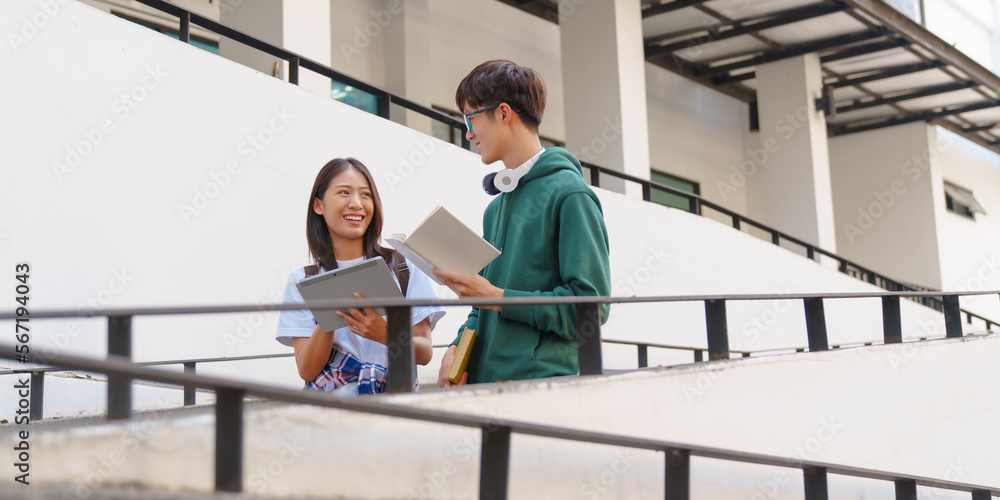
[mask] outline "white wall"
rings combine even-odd
[[[995,64],[996,53],[1000,50],[993,35],[997,29],[996,0],[925,0],[926,27],[931,31],[980,64],[996,73],[999,69]]]
[[[746,177],[740,168],[757,174],[755,164],[742,165],[745,160],[753,162],[743,146],[742,135],[744,130],[749,128],[747,105],[737,100],[702,85],[695,84],[681,76],[654,65],[646,63],[646,85],[648,113],[650,156],[653,169],[698,182],[703,197],[740,213],[747,213]]]
[[[641,4],[635,0],[607,0],[575,6],[565,3],[560,12],[559,30],[563,49],[561,56],[563,80],[563,94],[566,101],[586,105],[576,105],[565,108],[566,146],[584,162],[598,165],[642,179],[650,179],[649,135],[647,111],[646,75],[642,27]],[[602,187],[642,199],[641,185],[610,177],[602,182]]]
[[[331,67],[373,85],[381,87],[385,87],[385,42],[384,29],[378,21],[378,17],[371,14],[385,8],[385,1],[368,2],[339,1],[331,4],[330,12],[331,34]]]
[[[247,0],[229,8],[220,8],[220,22],[269,43],[326,65],[331,57],[329,40],[331,36],[329,18],[330,3],[326,0],[300,0],[291,2],[268,0]],[[269,75],[274,75],[286,81],[290,79],[288,62],[282,59],[222,36],[219,43],[219,55]],[[322,97],[329,97],[331,92],[331,79],[305,69],[300,69],[298,83],[302,87]]]
[[[508,59],[538,71],[547,85],[547,103],[540,130],[540,135],[561,141],[565,141],[564,109],[559,29],[556,24],[494,0],[434,0],[430,2],[431,12],[431,55],[432,67],[428,69],[436,78],[433,103],[455,110],[455,92],[459,82],[477,65],[490,59]]]
[[[832,198],[826,120],[821,110],[815,109],[814,99],[822,93],[823,74],[818,53],[811,53],[758,65],[755,69],[760,126],[760,139],[764,150],[771,155],[764,171],[766,220],[768,225],[831,252],[837,252]]]
[[[429,81],[425,99],[418,97],[417,102],[428,106],[435,105],[457,111],[454,101],[455,91],[460,81],[477,65],[491,59],[509,59],[534,69],[541,74],[548,88],[548,100],[540,131],[541,135],[561,141],[565,138],[563,115],[562,86],[559,33],[557,25],[494,0],[435,0],[428,3],[430,66],[425,69]],[[373,2],[334,2],[331,9],[332,55],[331,67],[377,86],[386,87],[387,61],[394,59],[386,52],[393,49],[385,34],[390,23],[397,22],[400,15],[392,15],[385,0]]]
[[[220,13],[220,22],[268,43],[282,47],[284,42],[286,27],[284,21],[284,1],[275,1],[251,0],[240,6]],[[278,64],[279,72],[277,76],[287,79],[287,65],[279,58],[225,37],[221,37],[219,43],[219,51],[221,56],[247,66],[267,75],[275,75],[274,64]]]
[[[699,182],[704,196],[740,212],[745,212],[745,185],[739,176],[734,175],[744,161],[754,162],[741,143],[743,131],[748,127],[746,104],[647,63],[646,80],[651,164],[655,169]],[[533,68],[541,73],[547,84],[548,102],[540,134],[559,141],[565,141],[564,108],[559,29],[557,25],[494,0],[436,0],[429,3],[431,30],[431,97],[427,103],[454,109],[454,93],[458,83],[473,67],[489,59],[506,58]],[[332,10],[332,67],[373,84],[385,86],[386,36],[377,19],[392,19],[381,14],[385,2],[360,3],[337,2]]]
[[[885,2],[911,19],[918,23],[922,23],[921,17],[920,6],[921,0],[885,0]]]
[[[943,287],[948,290],[1000,290],[1000,157],[981,147],[944,129],[937,129],[941,144],[951,142],[952,146],[941,153],[939,161],[944,180],[971,190],[987,214],[975,214],[975,221],[948,211],[942,207],[940,230],[941,268]],[[993,296],[969,297],[962,299],[962,307],[993,317],[1000,317],[1000,302]],[[935,186],[939,190],[943,190],[943,186]]]
[[[648,114],[650,163],[654,169],[698,182],[703,196],[726,207],[762,220],[762,213],[753,214],[747,205],[747,193],[768,153],[762,149],[758,140],[742,145],[749,124],[746,104],[649,63],[645,66]],[[548,103],[540,135],[565,142],[565,131],[560,40],[558,25],[493,0],[436,0],[429,3],[430,66],[427,71],[426,91],[419,97],[405,94],[423,104],[454,109],[454,92],[459,81],[477,64],[493,58],[507,58],[539,70],[548,85]],[[393,59],[387,34],[402,15],[389,13],[387,0],[364,2],[335,1],[330,6],[330,64],[332,68],[382,88],[390,88],[386,79],[389,64]],[[281,18],[280,9],[269,15],[258,10],[269,7],[246,0],[237,5],[223,4],[223,22],[231,23],[250,34],[280,45],[281,33],[291,28],[288,22],[276,23],[270,20]],[[270,75],[274,58],[225,40],[221,40],[222,54]],[[89,0],[99,6],[110,0]],[[302,69],[301,76],[305,78],[312,73]]]
[[[831,138],[829,145],[839,255],[869,267],[888,277],[937,289],[942,285],[938,241],[941,236],[937,223],[936,191],[942,189],[931,180],[939,168],[936,161],[950,143],[934,141],[933,129],[922,122]]]
[[[0,220],[0,262],[11,270],[16,262],[31,262],[32,306],[37,310],[238,303],[272,304],[279,301],[289,272],[307,262],[302,222],[314,173],[331,158],[351,155],[372,167],[386,206],[386,233],[408,232],[438,203],[448,207],[474,229],[481,228],[480,213],[489,200],[479,187],[484,168],[475,155],[142,28],[72,2],[23,47],[0,46],[7,63],[0,70],[0,107],[17,119],[0,122],[9,164],[0,187],[0,210],[17,216]],[[850,291],[879,290],[730,228],[689,214],[599,190],[611,238],[614,295],[644,295]],[[273,340],[276,314],[256,312],[236,315],[144,317],[134,321],[133,357],[139,361],[289,352]],[[704,306],[691,304],[618,306],[605,330],[605,337],[704,346]],[[761,303],[730,305],[731,348],[751,350],[806,345],[801,304]],[[33,340],[36,350],[104,356],[106,326],[101,320],[36,321]],[[827,311],[831,343],[879,340],[881,321],[877,300],[830,301]],[[204,365],[198,369],[293,387],[299,385],[291,359],[263,363]],[[904,333],[909,337],[942,334],[940,315],[904,300]],[[468,309],[454,309],[434,332],[437,344],[450,341]],[[31,1],[4,4],[0,30],[35,11]],[[635,367],[633,348],[606,348],[609,368]],[[690,354],[651,353],[652,364],[690,361]],[[13,287],[2,287],[4,298],[13,304]],[[420,377],[434,379],[436,360]]]
[[[307,58],[327,65],[331,59],[331,47],[327,40],[331,40],[330,23],[329,24],[331,4],[330,0],[293,0],[281,2],[282,8],[283,39],[279,46]],[[331,92],[331,79],[308,70],[299,69],[299,85],[321,97],[329,97]],[[287,62],[285,65],[285,73],[289,71]]]

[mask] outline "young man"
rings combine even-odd
[[[580,161],[563,148],[542,149],[537,132],[544,111],[546,92],[544,83],[536,71],[499,59],[480,64],[459,85],[455,100],[466,119],[468,139],[477,145],[484,165],[502,161],[509,177],[518,178],[488,205],[483,218],[484,237],[503,253],[476,275],[461,275],[435,270],[437,277],[461,297],[555,297],[611,295],[608,238],[600,202],[583,179]],[[458,384],[572,375],[578,372],[575,305],[536,305],[474,308],[443,358],[438,383],[442,386],[454,385],[446,378],[464,327],[475,329],[477,336],[466,374]],[[609,305],[601,305],[601,323],[607,320]]]

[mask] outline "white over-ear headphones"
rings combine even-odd
[[[483,187],[486,192],[491,195],[496,195],[502,192],[507,193],[512,192],[517,186],[519,181],[530,169],[530,165],[526,165],[513,169],[505,168],[498,172],[489,174],[483,178]]]

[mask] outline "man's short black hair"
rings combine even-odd
[[[527,126],[537,133],[544,111],[546,100],[546,88],[544,82],[538,73],[530,68],[524,67],[507,60],[493,60],[482,63],[474,69],[461,81],[456,92],[456,103],[460,110],[465,111],[503,103],[507,103]]]

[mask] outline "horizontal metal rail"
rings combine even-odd
[[[510,453],[498,459],[489,449],[499,443],[509,448],[509,433],[664,452],[668,470],[668,477],[676,477],[676,469],[681,468],[689,473],[689,457],[694,456],[746,463],[793,468],[814,473],[833,474],[896,482],[907,482],[917,485],[973,493],[975,498],[1000,495],[1000,488],[948,480],[941,480],[894,472],[853,467],[830,463],[735,451],[676,442],[572,429],[525,422],[470,415],[387,403],[374,398],[331,398],[324,394],[289,390],[257,384],[196,375],[185,374],[138,366],[121,359],[98,360],[68,355],[56,355],[49,360],[54,364],[77,370],[95,372],[123,379],[140,379],[181,386],[193,386],[214,391],[218,394],[216,433],[216,491],[242,491],[242,473],[232,465],[241,464],[242,448],[242,399],[246,396],[256,396],[273,400],[429,422],[479,428],[490,435],[507,433],[507,439],[492,439],[483,441],[483,455],[502,462],[504,474],[502,481],[491,475],[496,469],[488,469],[481,463],[480,484],[506,484],[506,472]],[[667,498],[689,498],[686,480],[683,491],[671,490],[669,481],[665,486]],[[5,344],[0,347],[0,357],[14,360],[17,355],[12,345]],[[220,478],[220,472],[228,476]],[[481,498],[487,496],[481,491]]]
[[[71,371],[73,369],[51,366],[0,370],[0,375],[30,374],[32,391],[31,420],[40,420],[43,414],[44,392],[44,374]],[[694,353],[694,362],[703,362],[706,348],[676,345],[653,342],[616,339],[601,339],[601,344],[631,345],[637,348],[637,368],[649,368],[648,355],[648,348],[689,351]],[[242,356],[188,359],[144,362],[135,362],[136,366],[165,366],[183,364],[185,373],[194,374],[198,363],[206,363],[268,359],[294,357],[294,353],[273,353],[269,354]],[[772,353],[803,352],[807,350],[806,346],[785,347],[748,351],[731,349],[730,354],[737,354],[745,358]],[[833,344],[830,349],[879,345],[884,345],[884,342],[868,341]],[[184,407],[196,404],[194,387],[184,387]],[[448,348],[452,344],[437,344],[432,346],[435,350]],[[940,337],[920,337],[919,340],[930,340],[948,338],[940,335]]]
[[[706,199],[699,195],[653,181],[639,178],[620,172],[581,161],[584,167],[590,169],[590,184],[600,188],[600,174],[604,174],[620,179],[640,184],[643,189],[643,201],[651,201],[651,191],[655,190],[685,198],[689,203],[689,212],[703,216],[702,207],[707,207],[731,218],[733,228],[739,230],[745,224],[766,232],[771,236],[772,243],[779,246],[782,241],[787,241],[805,249],[808,259],[816,260],[816,255],[826,256],[838,262],[838,271],[852,276],[889,291],[935,291],[929,289],[910,285],[891,279],[849,260],[761,223]],[[943,311],[943,306],[935,296],[918,297],[920,303],[939,311]],[[962,310],[969,318],[975,317],[986,323],[988,329],[997,322],[970,311]]]
[[[944,307],[947,337],[963,336],[962,319],[958,297],[972,295],[1000,295],[1000,291],[981,291],[976,292],[868,292],[805,294],[763,294],[630,297],[561,297],[471,298],[452,300],[357,299],[324,301],[308,305],[312,309],[333,309],[375,307],[386,307],[389,311],[388,327],[390,335],[389,388],[391,392],[411,391],[415,383],[408,309],[414,306],[437,305],[441,306],[542,305],[576,304],[577,313],[577,333],[579,349],[578,364],[580,373],[586,375],[602,373],[600,317],[597,313],[598,305],[606,303],[655,303],[700,301],[705,304],[707,333],[707,349],[673,346],[694,351],[696,361],[703,361],[706,350],[710,360],[728,359],[734,352],[729,349],[726,306],[727,301],[801,299],[805,306],[809,351],[828,350],[823,299],[876,298],[882,301],[884,343],[902,342],[899,300],[903,297],[940,297]],[[108,357],[131,358],[131,318],[142,315],[207,314],[261,311],[260,305],[226,305],[95,310],[90,312],[68,311],[35,311],[31,317],[36,320],[71,317],[106,317],[108,322]],[[112,418],[128,418],[131,412],[131,381],[108,378],[108,415]],[[39,389],[34,393],[30,419],[43,419],[43,402],[44,374],[53,368],[25,368],[21,373],[30,373],[32,384]],[[648,349],[653,343],[636,343],[639,368],[648,366]],[[185,373],[194,375],[196,360],[179,360],[171,362],[152,362],[156,364],[183,363]],[[266,307],[264,311],[302,310],[302,304],[280,304]],[[194,387],[185,387],[185,405],[195,404]],[[47,358],[31,354],[27,361],[40,364],[51,364]],[[0,313],[0,320],[19,318],[15,313]],[[751,354],[746,351],[735,351],[745,357]]]
[[[227,357],[199,358],[172,360],[141,362],[133,362],[138,366],[163,366],[194,363],[192,364],[234,361],[240,361],[292,357],[295,353],[273,353],[269,354]],[[40,372],[50,372],[71,371],[71,369],[52,366],[47,367],[41,367],[25,369],[20,369],[0,370],[0,375],[6,375],[19,373]]]
[[[709,349],[689,346],[681,346],[651,342],[610,339],[603,339],[602,342],[606,344],[632,345],[637,348],[637,364],[639,368],[646,368],[649,366],[648,357],[648,348],[652,347],[662,349],[675,350],[692,351],[694,355],[694,362],[701,362],[705,360],[704,355]],[[755,351],[729,350],[730,354],[738,354],[745,358],[751,356]]]
[[[835,299],[880,298],[887,297],[910,298],[931,298],[1000,295],[1000,290],[954,292],[932,291],[861,292],[730,294],[726,295],[712,294],[686,295],[628,296],[517,297],[446,299],[413,299],[391,298],[346,299],[310,302],[308,306],[301,304],[279,304],[269,305],[263,310],[259,304],[247,304],[204,306],[178,306],[96,309],[84,312],[69,309],[31,312],[31,319],[64,318],[72,317],[89,318],[129,315],[161,315],[260,312],[272,312],[285,310],[320,309],[326,310],[371,307],[434,306],[450,307],[457,306],[483,307],[488,306],[606,304],[672,302],[700,302],[708,300],[741,301],[771,300]],[[0,316],[0,320],[11,320],[19,317],[14,313],[3,312]]]
[[[72,371],[72,369],[54,366],[37,366],[32,368],[0,370],[0,376],[7,375],[30,374],[31,378],[30,384],[32,399],[30,407],[29,419],[34,421],[43,419],[44,409],[44,378],[46,373],[54,373]],[[197,363],[210,363],[228,361],[242,361],[293,357],[295,353],[276,353],[272,354],[227,357],[205,358],[174,360],[142,362],[133,363],[138,366],[158,366],[183,365],[185,373],[192,374],[196,373]],[[196,404],[195,388],[191,386],[185,386],[183,396],[183,406],[191,406]]]

